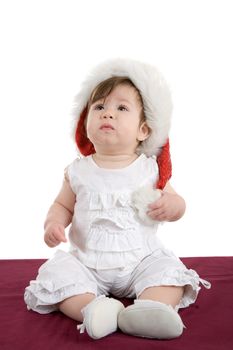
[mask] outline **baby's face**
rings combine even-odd
[[[96,151],[106,149],[112,153],[129,152],[135,152],[138,142],[144,140],[147,136],[148,129],[144,123],[141,123],[141,115],[142,107],[138,97],[138,94],[134,87],[127,85],[119,85],[104,99],[98,100],[91,105],[88,113],[86,129],[88,137],[95,147]]]

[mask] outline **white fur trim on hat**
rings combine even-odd
[[[113,59],[103,62],[93,69],[81,86],[81,91],[76,96],[74,100],[74,106],[73,111],[74,117],[73,134],[74,136],[80,115],[86,106],[90,97],[92,92],[99,83],[113,76],[127,76],[138,89],[141,95],[143,102],[146,121],[151,131],[151,133],[149,137],[141,143],[138,149],[138,153],[144,153],[148,156],[159,154],[160,149],[166,142],[169,133],[172,110],[172,103],[170,90],[164,78],[158,70],[154,66],[133,60],[120,58],[118,59]]]

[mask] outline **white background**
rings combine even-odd
[[[172,186],[187,200],[186,216],[179,221],[162,225],[159,236],[180,256],[232,255],[233,213],[232,167],[233,69],[232,37],[233,29],[233,12],[231,8],[232,1],[185,0],[137,1],[126,0],[44,1],[16,1],[6,0],[0,2],[0,33],[1,37],[0,70],[0,155],[1,159],[0,204],[1,225],[0,258],[48,258],[55,252],[43,243],[43,223],[48,209],[59,189],[63,178],[63,170],[76,156],[76,150],[70,136],[71,117],[70,113],[73,97],[79,89],[79,85],[91,67],[105,59],[115,57],[127,57],[155,64],[162,71],[169,83],[173,92],[174,108],[172,128],[170,137],[173,166]]]

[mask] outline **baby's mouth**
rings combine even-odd
[[[114,130],[114,127],[110,124],[106,123],[102,125],[101,124],[100,130]]]

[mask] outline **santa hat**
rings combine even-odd
[[[85,156],[95,153],[94,146],[87,137],[85,127],[85,120],[88,112],[87,105],[92,92],[99,83],[111,77],[128,77],[139,91],[143,102],[144,112],[147,124],[151,131],[150,136],[138,146],[137,153],[143,153],[148,156],[157,156],[157,161],[159,169],[159,177],[156,187],[162,190],[171,176],[171,165],[168,136],[169,132],[172,110],[172,103],[170,90],[164,78],[161,74],[154,66],[133,60],[127,59],[112,59],[98,65],[85,80],[81,86],[80,93],[75,98],[73,111],[74,117],[73,136],[80,152]]]

